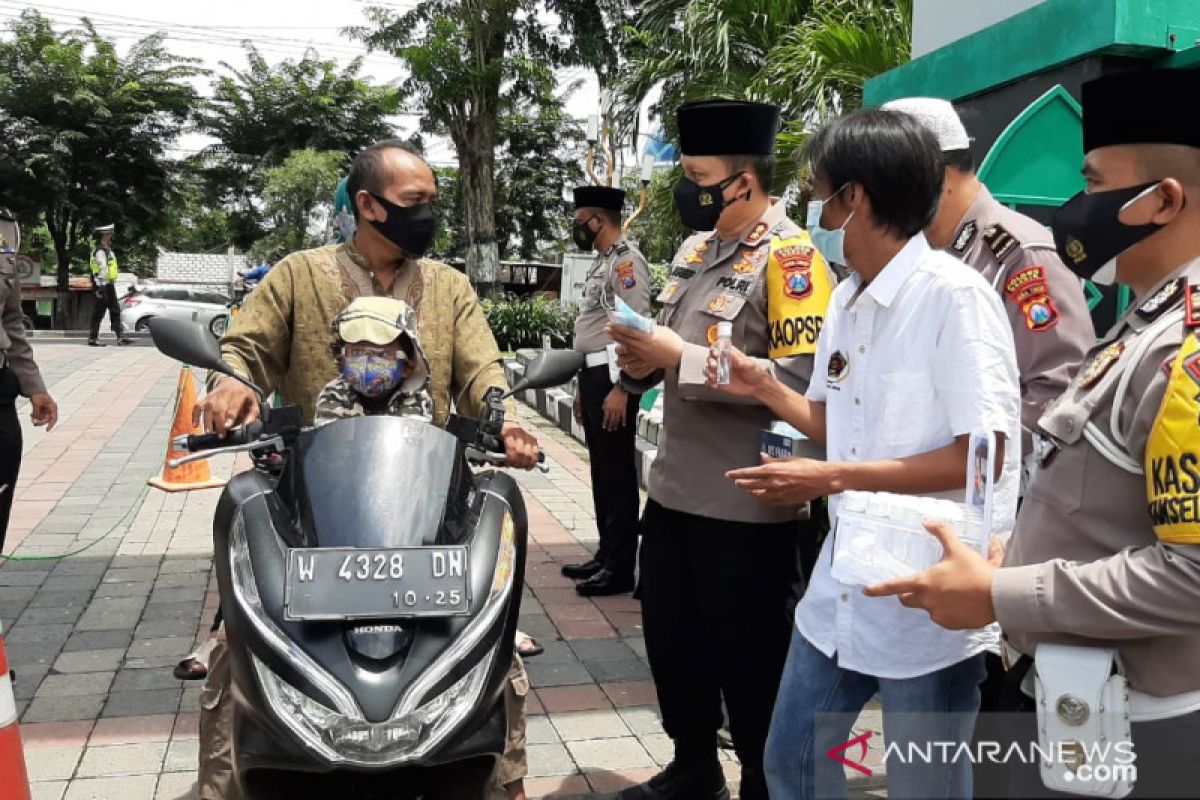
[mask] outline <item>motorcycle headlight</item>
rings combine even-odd
[[[490,653],[445,691],[418,708],[380,723],[370,723],[360,716],[350,717],[333,711],[287,683],[256,657],[251,655],[256,675],[271,706],[289,729],[308,745],[332,762],[347,761],[362,764],[387,764],[421,757],[451,733],[473,709],[484,687],[492,660]]]

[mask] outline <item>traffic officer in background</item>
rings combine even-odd
[[[610,379],[608,347],[612,341],[603,331],[618,296],[639,315],[650,316],[650,270],[642,254],[624,238],[620,219],[626,192],[613,187],[581,186],[574,189],[575,214],[572,229],[574,243],[581,251],[598,253],[587,275],[582,304],[575,324],[574,349],[586,355],[575,398],[575,416],[583,426],[590,458],[592,491],[600,545],[595,557],[582,564],[566,565],[561,569],[564,576],[581,581],[575,588],[583,596],[613,595],[634,589],[640,502],[635,445],[639,395],[616,384]]]
[[[649,498],[642,522],[641,581],[646,645],[666,732],[672,737],[676,756],[663,773],[621,794],[620,798],[725,798],[729,796],[717,756],[717,735],[725,699],[735,749],[742,765],[741,797],[747,800],[767,798],[762,756],[789,641],[798,575],[797,545],[801,530],[797,509],[768,506],[738,488],[724,476],[729,469],[761,464],[761,430],[771,427],[772,412],[754,401],[707,388],[703,368],[720,322],[732,323],[732,345],[753,356],[769,361],[801,391],[808,386],[817,338],[832,289],[833,275],[802,229],[787,218],[785,204],[769,197],[775,166],[773,153],[780,112],[772,105],[714,99],[685,105],[677,111],[684,178],[674,190],[681,221],[699,233],[687,239],[673,260],[669,280],[658,299],[664,307],[652,334],[612,324],[607,329],[618,343],[623,382],[638,388],[664,381],[664,431],[649,479]]]
[[[945,628],[977,628],[998,619],[1004,634],[1016,706],[1032,711],[1030,666],[1046,699],[1039,709],[1038,726],[1090,747],[1099,735],[1097,702],[1109,704],[1106,714],[1119,714],[1123,692],[1103,696],[1100,688],[1118,671],[1128,683],[1128,712],[1138,768],[1134,797],[1195,796],[1188,766],[1195,759],[1200,723],[1200,484],[1196,468],[1200,446],[1200,173],[1200,116],[1163,112],[1200,91],[1200,74],[1187,69],[1109,74],[1082,86],[1085,190],[1059,209],[1052,224],[1059,254],[1077,275],[1087,279],[1115,261],[1115,280],[1133,289],[1138,301],[1087,356],[1066,393],[1041,417],[1038,465],[1000,569],[958,541],[947,526],[930,525],[946,550],[943,561],[925,573],[867,588],[868,595],[898,594],[905,605],[924,608]],[[1119,797],[1104,786],[1081,787],[1083,772],[1056,781],[1055,772],[1042,772],[1045,785]],[[1038,735],[1031,721],[1025,740]],[[1023,786],[1011,796],[1030,796]]]
[[[17,270],[16,257],[19,246],[19,232],[15,217],[4,208],[0,208],[0,552],[2,552],[21,462],[23,437],[15,406],[18,396],[30,398],[32,422],[36,426],[46,426],[50,431],[57,422],[57,406],[47,391],[27,340],[22,317],[20,284]]]
[[[95,228],[97,243],[91,255],[90,268],[95,299],[88,342],[90,346],[101,347],[105,345],[99,341],[100,324],[107,310],[112,331],[122,346],[132,343],[124,334],[121,321],[121,312],[115,285],[118,275],[118,262],[112,250],[112,243],[115,227],[112,223]]]

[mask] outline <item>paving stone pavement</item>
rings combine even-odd
[[[218,491],[167,494],[145,487],[160,466],[173,414],[177,365],[146,347],[94,349],[68,344],[38,346],[36,355],[60,408],[60,425],[50,434],[28,426],[27,408],[21,409],[27,441],[5,552],[23,560],[0,561],[0,618],[4,623],[34,800],[185,800],[195,797],[199,684],[175,681],[170,669],[205,635],[217,602],[212,565],[211,522]],[[671,758],[670,742],[661,728],[642,635],[639,604],[628,596],[582,599],[559,571],[561,564],[586,559],[597,543],[585,449],[525,408],[525,422],[538,428],[551,472],[517,474],[529,509],[530,537],[520,626],[544,644],[546,653],[526,662],[533,688],[528,697],[529,797],[602,798],[650,776]],[[881,733],[878,710],[867,710],[859,727]],[[722,753],[731,785],[737,785],[738,765],[731,753]],[[228,457],[213,461],[214,475],[229,476],[235,463]],[[854,796],[883,796],[866,784]],[[83,550],[61,561],[53,556]]]

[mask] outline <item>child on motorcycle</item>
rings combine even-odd
[[[325,386],[317,398],[314,425],[319,426],[348,417],[379,414],[420,417],[428,422],[431,418],[431,401],[426,390],[429,374],[428,361],[418,339],[415,312],[403,301],[385,297],[358,297],[334,319],[332,350],[338,364],[339,376]],[[508,736],[505,753],[497,772],[497,780],[510,800],[521,800],[525,797],[523,779],[527,771],[525,747],[525,697],[529,681],[519,657],[515,652],[505,693],[508,721]]]

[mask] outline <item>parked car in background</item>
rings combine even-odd
[[[164,317],[197,321],[209,327],[217,335],[221,335],[216,329],[224,325],[230,298],[226,295],[211,289],[163,286],[145,286],[140,288],[133,288],[121,297],[121,319],[125,330],[145,331],[149,320],[156,317]]]

